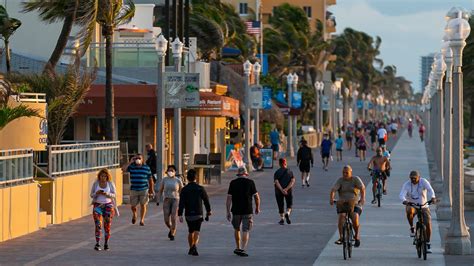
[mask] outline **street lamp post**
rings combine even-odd
[[[157,38],[155,44],[155,48],[158,57],[157,72],[156,100],[157,108],[156,138],[156,150],[157,154],[156,165],[157,181],[161,182],[161,177],[163,176],[164,170],[165,156],[166,158],[165,147],[166,143],[165,136],[165,117],[164,98],[163,77],[163,73],[165,69],[165,59],[168,43],[165,37],[161,33]]]
[[[317,96],[318,97],[317,102],[318,106],[316,112],[317,129],[320,133],[322,131],[323,125],[323,116],[322,99],[324,87],[324,82],[320,81],[318,81],[314,84],[316,84]]]
[[[452,173],[453,178],[452,183],[453,187],[452,194],[452,214],[450,226],[445,243],[445,250],[446,254],[461,255],[471,254],[471,247],[470,236],[466,224],[464,214],[464,185],[463,156],[463,87],[462,60],[462,54],[463,50],[466,45],[465,41],[470,32],[470,26],[468,22],[462,18],[462,12],[458,12],[458,17],[449,21],[447,28],[450,44],[453,54],[453,99],[453,126],[459,130],[453,130],[452,139],[453,140]]]
[[[435,75],[437,79],[436,85],[437,103],[436,101],[437,107],[436,106],[437,111],[436,113],[437,127],[436,136],[437,140],[436,151],[436,160],[438,163],[437,179],[440,183],[443,179],[444,170],[444,143],[444,138],[443,134],[444,130],[443,107],[444,107],[443,94],[443,82],[444,76],[446,69],[446,64],[444,63],[443,56],[440,52],[436,56],[436,71]]]
[[[353,95],[354,112],[354,116],[353,121],[355,122],[358,118],[358,104],[357,106],[358,97],[359,93],[357,89],[354,89],[352,96]]]
[[[288,126],[287,147],[287,151],[288,155],[290,158],[294,157],[293,137],[292,120],[290,113],[291,112],[292,102],[292,97],[293,81],[294,77],[291,73],[287,75],[288,95],[288,105],[289,109],[288,118]]]
[[[257,143],[259,142],[259,121],[260,123],[259,115],[260,109],[254,109],[254,142]],[[260,63],[256,62],[253,66],[253,70],[255,77],[255,81],[256,85],[260,85],[260,77],[261,67]]]
[[[350,119],[349,109],[349,98],[350,92],[349,88],[345,87],[344,90],[344,103],[343,107],[344,111],[344,116],[343,114],[344,119],[343,119],[345,124],[348,124]]]
[[[336,135],[337,129],[337,110],[336,106],[337,92],[338,89],[336,85],[334,83],[331,87],[332,95],[332,104],[331,102],[332,108],[332,117],[331,121],[332,127],[331,125],[332,131],[332,136],[330,137],[334,137]]]
[[[181,156],[182,150],[182,135],[181,133],[182,129],[181,112],[181,108],[175,108],[174,111],[174,163],[176,167],[178,173],[182,173],[183,168],[182,167],[182,160]],[[171,45],[173,56],[174,64],[174,68],[175,72],[181,72],[181,62],[184,44],[178,39],[180,38],[175,38]]]
[[[250,146],[250,100],[249,93],[250,73],[252,68],[252,64],[247,60],[243,65],[243,67],[245,78],[245,107],[244,112],[245,132],[244,141],[245,139],[244,150],[245,148],[244,156],[245,156],[244,160],[247,165],[247,170],[250,171],[251,169]]]
[[[298,149],[297,130],[297,117],[295,114],[292,118],[293,122],[292,121],[293,137],[293,145],[294,149],[292,150],[297,151]],[[293,75],[293,92],[297,92],[298,80],[299,78],[297,74],[295,72]],[[293,98],[292,100],[292,106],[293,104]]]
[[[366,105],[366,94],[364,93],[363,92],[361,96],[362,96],[363,105],[362,110],[362,120],[365,121],[366,117],[365,111]]]

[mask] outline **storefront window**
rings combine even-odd
[[[90,136],[89,140],[94,141],[104,141],[105,139],[105,119],[101,118],[90,118],[89,121],[89,130]]]
[[[129,154],[137,154],[139,151],[139,118],[119,118],[118,121],[118,129],[117,127],[118,139],[122,142],[128,142],[128,150]]]

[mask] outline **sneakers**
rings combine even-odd
[[[412,227],[410,229],[410,237],[415,237],[415,229],[416,228]]]
[[[172,235],[171,231],[169,231],[168,236],[168,237],[172,242],[175,238],[174,235]]]
[[[198,254],[196,246],[193,246],[189,249],[188,254],[188,255],[197,256],[199,256],[199,252]]]
[[[244,250],[240,249],[236,249],[234,250],[234,254],[235,254],[242,257],[248,257],[248,255]]]
[[[93,248],[97,251],[101,251],[102,249],[99,243],[96,243],[95,247]]]
[[[286,212],[285,216],[284,216],[287,223],[287,224],[291,224],[291,220],[290,220],[288,212],[287,214]]]
[[[307,187],[311,186],[310,185],[308,180],[305,181]]]
[[[427,253],[431,253],[430,254],[432,253],[431,249],[431,245],[428,241],[426,244],[427,248]]]
[[[371,204],[376,204],[376,200],[375,199],[371,201]]]
[[[109,251],[110,249],[108,245],[109,244],[104,244],[104,249],[105,251]]]
[[[341,239],[337,239],[339,240],[335,241],[335,244],[338,245],[342,245],[343,243]]]
[[[278,222],[280,225],[284,225],[284,219],[282,219]]]

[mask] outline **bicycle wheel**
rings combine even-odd
[[[377,193],[376,197],[377,199],[377,203],[378,207],[381,207],[382,190],[382,186],[380,182],[381,182],[379,179],[377,187]]]
[[[423,256],[423,260],[426,260],[427,258],[427,250],[426,237],[425,233],[426,233],[424,224],[421,228],[422,228],[421,239],[421,249]]]
[[[342,234],[343,250],[343,257],[345,261],[347,258],[347,252],[348,248],[346,240],[348,238],[346,229],[347,225],[345,223],[343,226]]]
[[[347,247],[348,257],[351,258],[352,252],[352,244],[353,240],[352,229],[351,231],[352,226],[350,225],[346,227],[346,235],[348,236],[347,239]]]
[[[421,232],[422,230],[420,225],[418,224],[417,224],[415,236],[415,242],[418,258],[421,258],[422,253],[421,246],[422,239],[421,238]]]

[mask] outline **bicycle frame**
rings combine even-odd
[[[429,201],[423,204],[419,204],[409,203],[405,205],[415,208],[417,217],[416,229],[415,234],[414,243],[416,247],[418,258],[419,256],[420,259],[422,254],[425,261],[427,258],[427,244],[426,227],[424,222],[423,211],[423,207],[431,204],[431,201]]]

